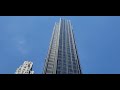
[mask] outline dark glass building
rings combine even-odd
[[[74,37],[73,30],[70,20],[60,19],[59,23],[55,23],[51,40],[48,52],[48,54],[45,61],[44,69],[43,73],[46,74],[81,74],[81,70],[80,66],[79,59],[77,51]]]

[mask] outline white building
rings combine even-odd
[[[28,61],[24,61],[23,65],[22,65],[18,68],[17,69],[15,73],[16,74],[34,74],[34,71],[32,71],[33,63],[34,62]]]

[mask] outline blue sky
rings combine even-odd
[[[59,21],[60,17],[67,19],[70,19],[73,25],[74,32],[78,51],[79,56],[83,74],[120,74],[120,16],[0,16],[0,74],[14,74],[16,70],[25,60],[29,60],[33,62],[34,63],[33,70],[34,70],[36,74],[41,74],[43,69],[44,61],[48,51],[48,48],[50,41],[53,29],[54,24]]]

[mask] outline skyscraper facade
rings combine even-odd
[[[24,61],[23,65],[20,65],[19,69],[18,67],[15,73],[16,74],[34,74],[34,71],[32,71],[33,63],[29,61]]]
[[[70,20],[60,19],[59,23],[55,23],[53,30],[52,37],[51,39],[49,48],[47,58],[46,56],[45,62],[44,69],[43,73],[46,74],[81,74],[81,70],[80,66],[79,59],[76,47],[76,45],[73,32],[73,28],[71,23]]]

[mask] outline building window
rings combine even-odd
[[[71,62],[69,60],[68,65],[71,66]]]
[[[58,53],[62,53],[62,50],[58,50]]]
[[[73,68],[75,70],[78,68],[74,65]]]
[[[62,71],[58,71],[57,69],[57,74],[60,74],[61,72]]]
[[[74,59],[72,59],[73,64],[76,64],[76,60]]]
[[[53,68],[53,65],[48,65],[48,68],[51,69]]]
[[[74,68],[74,73],[78,73],[79,72],[75,69]]]
[[[66,67],[66,63],[67,62],[63,63],[63,67]]]
[[[74,54],[72,54],[72,59],[75,59]]]
[[[60,44],[59,49],[62,49],[62,45],[61,46]]]
[[[70,65],[69,63],[68,68],[72,68],[71,63]]]
[[[49,69],[47,69],[47,72],[53,72]]]
[[[57,61],[62,61],[62,59],[60,58],[58,58]]]
[[[57,66],[57,70],[61,70],[62,69],[61,66]]]
[[[72,73],[73,72],[72,69],[68,69],[68,73]]]
[[[57,61],[62,61],[62,58],[59,58],[58,56]]]
[[[62,56],[62,53],[58,53],[58,56]]]
[[[54,65],[52,64],[54,63],[49,61],[48,64],[50,65]]]
[[[62,72],[66,72],[68,70],[65,68],[63,68]]]
[[[60,50],[59,48],[58,53],[58,54],[61,53],[62,55],[62,49]]]
[[[62,60],[63,64],[66,64],[66,60]]]
[[[66,53],[64,51],[63,53],[63,57],[65,58],[66,57]]]
[[[62,65],[62,62],[59,62],[56,64],[61,65]]]
[[[68,54],[68,57],[72,56],[71,55],[69,51],[67,54]]]
[[[67,50],[70,50],[70,48],[68,44]]]
[[[64,71],[63,70],[62,74],[66,74],[68,72]]]
[[[52,63],[54,62],[54,59],[49,58],[49,62]]]
[[[63,50],[65,50],[66,49],[64,45]]]
[[[60,55],[58,55],[58,58],[62,58],[62,56]]]

